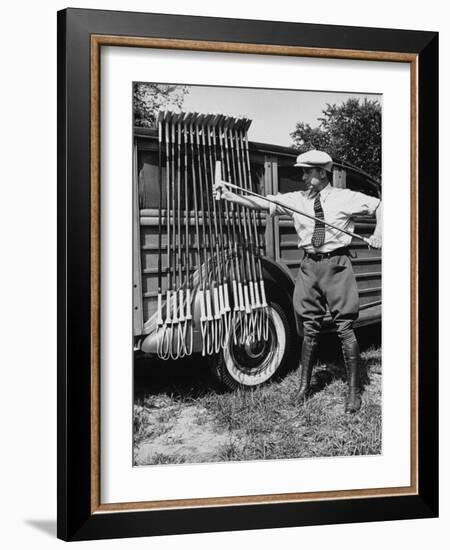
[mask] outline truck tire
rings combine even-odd
[[[269,300],[270,315],[269,320],[269,336],[267,341],[251,343],[248,342],[244,345],[236,345],[231,337],[225,348],[218,354],[210,356],[211,371],[221,385],[231,390],[253,388],[282,377],[289,370],[298,366],[299,354],[299,345],[295,327],[289,318],[279,300]]]

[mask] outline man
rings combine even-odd
[[[349,254],[350,236],[338,230],[330,228],[319,220],[323,220],[352,233],[354,226],[352,215],[376,213],[376,228],[369,240],[372,247],[381,248],[382,207],[380,199],[347,189],[334,188],[329,182],[332,171],[332,158],[325,152],[314,150],[298,155],[295,166],[303,169],[302,181],[306,184],[307,190],[266,196],[317,218],[313,220],[257,197],[245,197],[231,192],[219,182],[215,187],[224,199],[252,208],[269,211],[270,215],[287,214],[292,215],[299,242],[299,246],[304,252],[296,281],[293,299],[294,308],[301,319],[304,333],[301,357],[301,379],[298,397],[302,400],[308,397],[313,366],[315,361],[319,336],[327,304],[341,341],[343,356],[347,372],[348,390],[344,411],[352,413],[361,408],[361,394],[359,364],[360,352],[353,328],[359,309],[358,290]]]

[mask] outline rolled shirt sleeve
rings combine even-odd
[[[298,205],[296,202],[298,199],[298,192],[291,192],[289,193],[278,193],[274,195],[270,194],[266,195],[266,198],[270,200],[275,200],[288,206],[292,205],[295,209],[296,206],[298,209]],[[269,205],[269,216],[280,215],[292,215],[292,211],[288,209],[270,202]]]
[[[373,215],[377,209],[381,202],[379,198],[367,195],[357,191],[346,190],[345,204],[345,208],[346,212],[349,216],[361,214]]]

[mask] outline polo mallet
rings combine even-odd
[[[211,296],[211,291],[210,278],[207,272],[207,250],[208,248],[206,211],[203,188],[203,179],[200,144],[199,129],[199,120],[200,116],[196,116],[195,125],[193,129],[194,153],[197,159],[198,180],[200,205],[202,214],[202,232],[203,240],[201,248],[203,250],[205,271],[203,279],[203,291],[200,297],[200,304],[201,312],[200,321],[202,337],[202,355],[211,354],[213,349],[213,341],[214,333]]]
[[[194,147],[194,143],[193,138],[195,131],[193,124],[193,119],[195,115],[194,114],[189,123],[189,133],[190,153],[192,176],[192,182],[194,206],[195,234],[195,245],[197,250],[196,258],[196,262],[198,266],[199,283],[198,298],[201,312],[200,321],[202,340],[202,356],[206,355],[206,326],[205,303],[204,297],[205,295],[205,282],[202,265],[202,256],[201,251],[205,249],[201,241],[201,235],[199,219],[199,207],[197,191],[197,183],[195,163],[196,153]],[[204,233],[204,220],[202,217],[202,229]]]
[[[218,245],[218,233],[216,213],[214,208],[214,215],[211,207],[211,203],[216,204],[213,200],[211,186],[212,172],[210,171],[211,165],[208,158],[206,131],[209,116],[200,116],[199,119],[199,148],[200,146],[199,160],[202,164],[202,169],[204,176],[206,209],[208,232],[208,239],[210,263],[211,265],[208,275],[210,283],[211,293],[211,305],[213,318],[211,322],[212,333],[212,337],[208,351],[208,354],[217,353],[220,349],[220,343],[223,331],[223,321],[220,306],[220,282],[219,265],[220,259]]]
[[[259,260],[258,239],[258,235],[256,225],[256,214],[254,209],[244,208],[245,222],[247,225],[247,257],[250,261],[249,269],[250,271],[250,280],[249,285],[251,308],[252,312],[251,317],[251,324],[250,335],[256,334],[258,340],[264,339],[267,340],[267,336],[263,336],[262,328],[263,322],[263,317],[267,317],[263,308],[259,297],[257,264]],[[242,138],[242,134],[247,131],[249,124],[249,120],[245,119],[238,122],[235,131],[235,147],[237,158],[237,164],[239,171],[239,183],[243,190],[251,189],[251,177],[250,170],[246,163],[246,158]]]
[[[239,343],[244,346],[249,332],[249,315],[251,312],[249,301],[247,278],[246,260],[245,253],[247,252],[246,245],[247,238],[243,230],[241,212],[241,206],[238,204],[233,204],[234,216],[233,223],[237,222],[236,226],[237,244],[238,244],[237,253],[241,277],[241,283],[238,287],[240,305],[241,331]],[[234,160],[230,126],[232,120],[228,118],[224,125],[224,140],[225,154],[228,177],[234,181],[237,181],[236,172],[236,168]],[[240,189],[238,185],[236,189]]]
[[[171,232],[172,240],[171,244],[172,266],[172,280],[173,284],[172,291],[172,324],[170,334],[170,340],[171,344],[169,350],[169,358],[174,359],[178,358],[179,352],[179,338],[177,338],[179,327],[178,287],[179,283],[177,275],[177,267],[179,263],[177,243],[177,219],[176,215],[177,209],[177,192],[178,188],[176,184],[177,180],[176,139],[176,126],[178,119],[178,115],[172,112],[170,123],[170,136],[171,162],[171,176],[170,180],[171,194]]]
[[[176,245],[176,264],[178,268],[178,273],[176,279],[177,304],[178,308],[177,317],[178,321],[177,326],[176,351],[172,350],[172,358],[176,359],[184,357],[185,353],[185,339],[186,325],[184,311],[183,268],[182,264],[183,260],[183,253],[181,241],[181,175],[182,171],[181,164],[181,115],[177,115],[174,126],[175,128],[174,146],[176,147],[176,202]]]
[[[233,342],[237,346],[237,328],[241,327],[241,336],[240,341],[245,342],[245,310],[242,281],[241,264],[239,253],[240,247],[240,242],[238,247],[238,239],[240,237],[236,222],[236,218],[234,205],[231,203],[227,211],[228,224],[231,224],[232,247],[233,246],[232,262],[234,258],[234,271],[235,277],[232,282],[233,294],[233,308],[231,324],[233,328]],[[226,176],[231,180],[231,175],[228,152],[228,147],[226,137],[226,118],[222,114],[219,124],[219,148]],[[222,166],[220,164],[219,172],[220,174]],[[225,203],[227,207],[229,203]]]
[[[162,333],[158,341],[158,354],[161,359],[167,360],[171,357],[172,337],[172,294],[173,290],[171,264],[171,252],[170,248],[171,242],[171,226],[170,219],[171,197],[170,191],[171,165],[170,131],[169,122],[171,118],[171,113],[166,113],[164,122],[165,132],[164,132],[166,155],[166,213],[167,239],[167,279],[166,302],[166,318],[163,324]]]
[[[216,206],[217,201],[213,200],[212,191],[210,196],[208,189],[214,176],[214,167],[211,148],[210,131],[210,125],[213,115],[207,115],[203,121],[202,132],[202,145],[205,156],[205,169],[208,180],[207,184],[208,204],[208,216],[211,224],[211,218],[213,222],[215,255],[215,270],[214,305],[214,312],[215,326],[216,330],[214,340],[214,349],[215,353],[219,353],[226,330],[226,319],[224,315],[224,297],[223,278],[221,234],[219,230],[218,213]],[[212,204],[212,211],[210,206]]]
[[[242,269],[244,277],[244,281],[243,290],[244,294],[245,316],[246,329],[245,330],[245,338],[240,344],[244,344],[247,338],[253,334],[253,329],[255,322],[255,306],[253,280],[252,259],[254,262],[254,257],[250,252],[250,236],[248,224],[248,209],[241,206],[237,208],[238,222],[238,226],[241,238],[241,247]],[[243,187],[241,164],[238,157],[237,134],[237,125],[235,120],[232,120],[233,125],[233,129],[229,128],[229,148],[231,159],[232,170],[234,181],[239,182],[239,190]]]
[[[233,259],[233,252],[231,244],[231,236],[229,212],[227,203],[225,203],[225,212],[223,211],[221,202],[218,202],[217,209],[219,220],[219,226],[221,247],[222,261],[223,291],[223,306],[224,327],[221,344],[224,349],[228,342],[230,334],[232,312],[231,312],[229,295],[228,280],[235,281],[235,277]],[[217,131],[219,127],[219,123],[221,119],[221,115],[215,115],[212,122],[212,162],[211,171],[217,177],[215,170],[215,163],[220,155],[222,158],[222,152],[218,147]],[[228,266],[230,266],[230,276],[228,276]],[[225,224],[225,231],[222,229]]]
[[[193,322],[191,300],[191,280],[190,243],[189,233],[190,219],[189,197],[188,186],[188,125],[190,122],[191,114],[184,116],[183,124],[184,136],[184,169],[185,213],[185,265],[186,297],[186,307],[185,324],[187,325],[184,330],[185,340],[185,355],[191,355],[193,350]]]
[[[157,352],[158,356],[161,356],[161,345],[162,341],[161,334],[161,327],[163,326],[162,307],[162,302],[163,298],[162,291],[162,117],[162,113],[160,112],[157,119],[158,129],[158,185],[159,197],[158,220],[158,286],[157,309],[157,327],[156,331],[157,335]]]
[[[258,226],[262,226],[260,216],[256,222],[256,212],[252,209],[252,214],[255,237],[255,252],[258,262],[259,288],[255,281],[255,294],[257,302],[260,304],[260,321],[257,325],[257,338],[261,341],[261,333],[264,340],[267,341],[269,332],[269,315],[271,315],[271,310],[268,306],[265,290],[261,260],[261,250],[259,244],[259,237]],[[244,119],[241,135],[241,141],[243,152],[245,151],[245,161],[247,173],[248,184],[245,189],[252,190],[251,167],[247,133],[252,120]],[[258,295],[258,290],[260,293],[260,299]]]
[[[360,235],[338,227],[330,223],[299,210],[274,199],[269,199],[261,195],[246,189],[243,190],[237,186],[228,182],[222,180],[218,181],[217,175],[216,177],[216,184],[220,183],[227,187],[240,191],[244,191],[245,194],[261,199],[265,200],[266,202],[271,203],[318,222],[319,222],[338,231],[342,232],[352,237],[360,240],[366,243],[371,248],[370,240]],[[218,168],[216,162],[216,175],[217,173]],[[221,198],[219,192],[219,197],[215,198]]]

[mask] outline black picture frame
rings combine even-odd
[[[80,540],[267,528],[436,517],[438,513],[438,166],[438,33],[417,31],[351,27],[78,9],[58,11],[58,427],[58,510],[57,537],[66,540]],[[393,52],[413,55],[417,62],[417,248],[417,315],[411,320],[418,333],[417,465],[418,479],[417,494],[360,498],[322,499],[304,502],[281,502],[241,505],[208,506],[96,513],[92,498],[92,487],[98,481],[92,462],[92,358],[97,351],[92,339],[92,265],[95,260],[91,246],[92,230],[92,173],[91,156],[92,90],[91,85],[92,39],[93,35],[120,37],[126,42],[126,37],[162,39],[296,47],[346,52],[358,57],[358,52]]]

